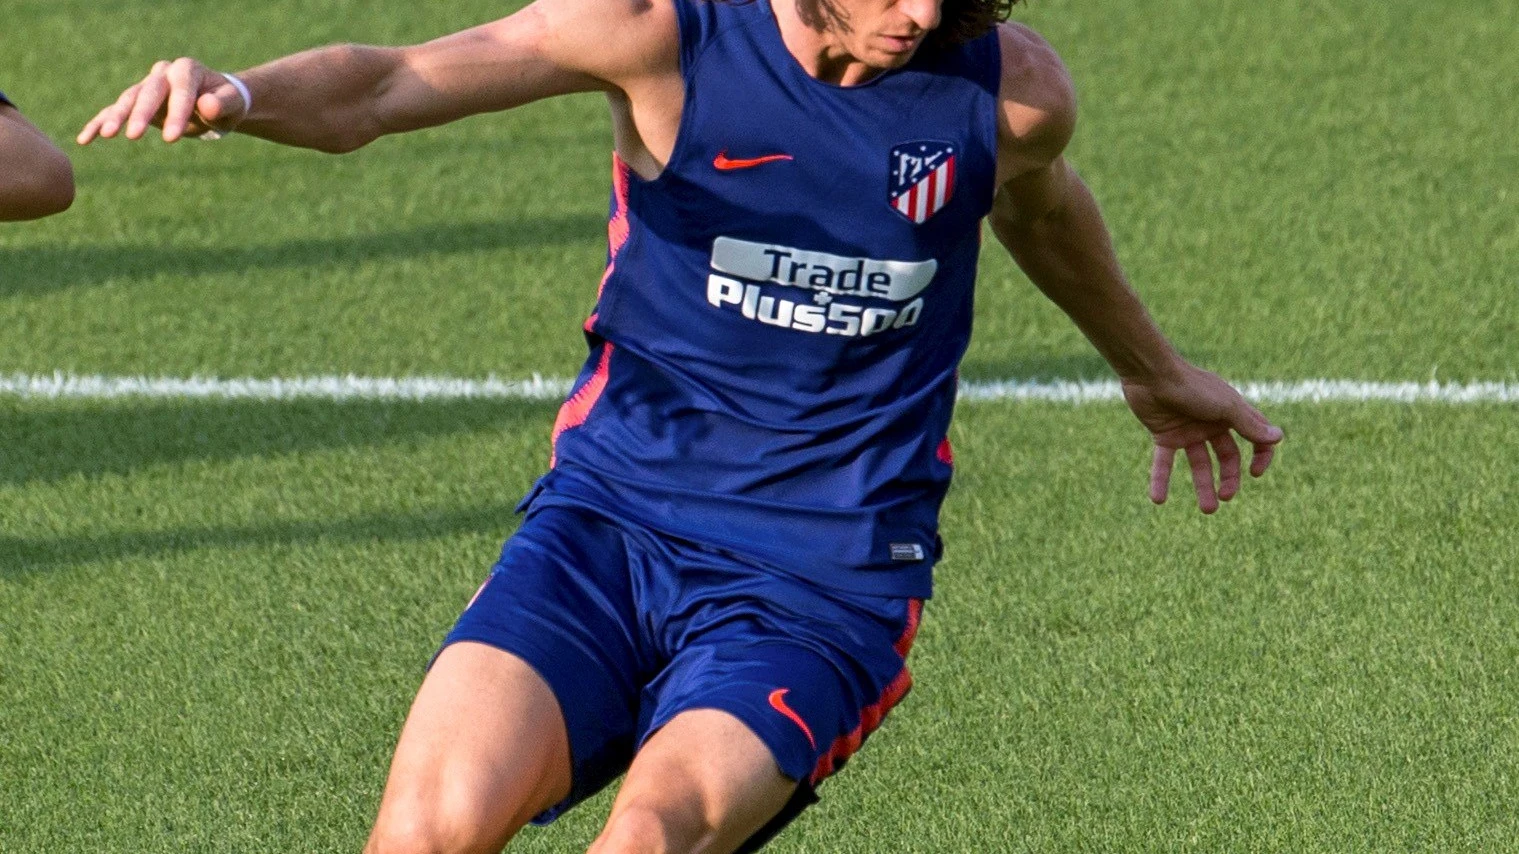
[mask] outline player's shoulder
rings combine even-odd
[[[675,42],[679,39],[677,4],[684,0],[574,0],[586,4],[608,16],[620,27],[632,27],[626,35],[642,40],[662,43]]]
[[[537,0],[528,8],[538,13],[546,36],[556,42],[558,51],[573,56],[577,63],[615,78],[677,69],[680,38],[676,4],[684,0]]]
[[[1002,133],[1019,146],[1048,152],[1052,159],[1062,151],[1074,132],[1077,108],[1075,88],[1066,66],[1054,48],[1041,36],[1028,26],[1014,22],[1003,22],[997,29],[1002,64],[999,97],[1002,107]]]
[[[564,21],[573,20],[588,24],[597,19],[608,25],[634,28],[628,35],[636,38],[658,33],[662,23],[672,28],[676,25],[676,3],[682,0],[535,0],[523,11],[532,11],[554,20]]]
[[[1002,77],[1005,87],[1010,83],[1020,87],[1055,88],[1070,88],[1070,77],[1064,63],[1050,43],[1030,27],[1019,22],[1007,21],[996,26],[1002,61]]]

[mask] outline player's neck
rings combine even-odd
[[[798,8],[798,0],[770,0],[784,45],[807,74],[823,82],[843,86],[859,86],[889,69],[872,66],[852,54],[848,46],[849,30],[846,22],[833,17],[826,3],[814,4],[820,11],[808,15]]]

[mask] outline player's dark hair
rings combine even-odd
[[[982,36],[1010,17],[1013,6],[1023,0],[944,0],[941,12],[941,23],[927,38],[927,47],[938,48],[962,44]]]
[[[936,49],[962,44],[982,36],[1010,17],[1012,7],[1025,0],[943,0],[940,25],[927,37],[925,48]],[[805,24],[819,30],[845,25],[847,19],[835,4],[835,0],[797,0],[798,13]],[[754,0],[716,0],[716,2],[747,3]]]

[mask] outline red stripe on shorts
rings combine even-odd
[[[860,723],[849,733],[836,738],[828,753],[819,760],[809,779],[810,785],[817,786],[859,750],[868,736],[880,726],[888,714],[909,692],[914,682],[911,673],[905,664],[905,659],[915,638],[921,619],[923,604],[922,599],[912,599],[909,604],[906,627],[893,647],[904,660],[904,665],[897,675],[886,687],[878,701],[862,710]]]
[[[920,624],[924,601],[920,599],[912,599],[909,604],[909,611],[907,617],[907,624],[902,635],[898,640],[894,647],[899,656],[905,660],[915,639]]]

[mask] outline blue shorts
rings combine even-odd
[[[692,709],[720,709],[740,718],[768,747],[784,775],[801,783],[788,819],[815,798],[812,788],[843,765],[912,685],[905,660],[921,615],[922,600],[873,597],[827,589],[691,542],[671,538],[584,508],[556,505],[533,508],[444,642],[478,641],[519,655],[545,679],[557,697],[567,727],[574,772],[570,796],[534,820],[544,824],[604,787],[626,770],[638,746],[677,714]]]

